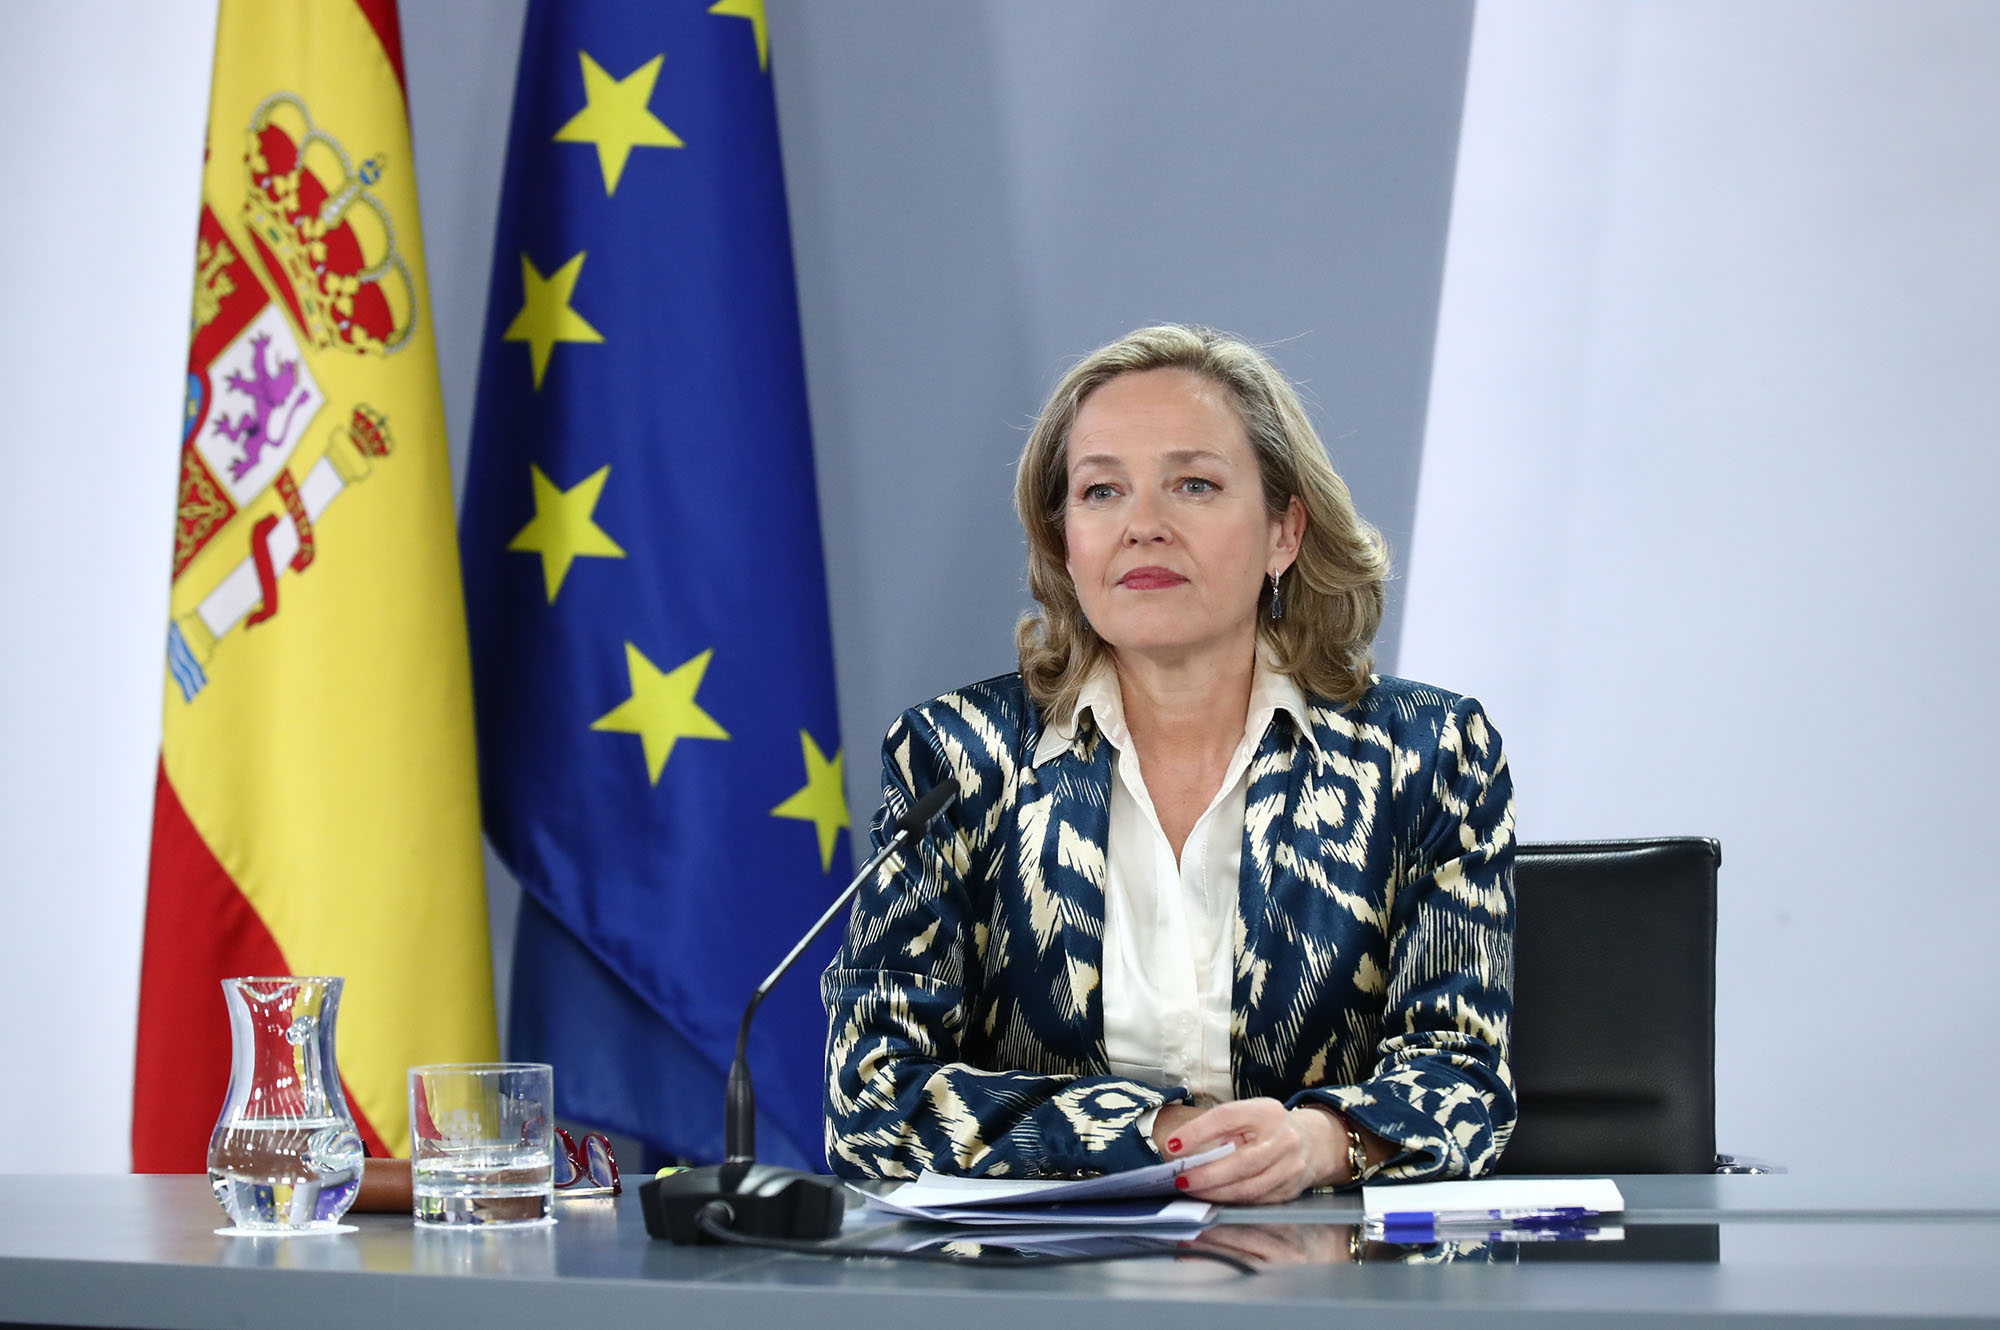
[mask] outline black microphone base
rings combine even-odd
[[[717,1242],[700,1228],[699,1214],[710,1204],[719,1202],[727,1209],[720,1217],[722,1226],[748,1236],[808,1241],[832,1237],[840,1231],[845,1205],[845,1189],[834,1179],[758,1163],[737,1163],[697,1168],[645,1182],[639,1188],[646,1227],[652,1238],[684,1245]]]

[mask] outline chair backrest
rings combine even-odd
[[[1716,883],[1721,851],[1716,840],[1685,837],[1647,840],[1542,843],[1518,845],[1515,872],[1517,919],[1515,1002],[1511,1066],[1519,1098],[1520,1121],[1496,1171],[1504,1174],[1713,1172],[1715,1162],[1714,1047]]]

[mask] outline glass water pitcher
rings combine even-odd
[[[343,980],[335,977],[247,977],[222,980],[232,1031],[232,1064],[227,1099],[210,1140],[207,1169],[216,1198],[238,1229],[297,1232],[334,1228],[354,1200],[360,1182],[364,1153],[352,1114],[345,1100],[334,1056],[336,1019]]]

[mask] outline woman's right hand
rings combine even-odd
[[[1345,1125],[1334,1114],[1310,1106],[1288,1109],[1276,1098],[1260,1097],[1228,1102],[1199,1112],[1193,1119],[1176,1122],[1161,1135],[1162,1114],[1156,1116],[1155,1131],[1164,1158],[1191,1157],[1228,1142],[1236,1147],[1232,1154],[1186,1170],[1175,1178],[1176,1186],[1193,1197],[1229,1205],[1267,1204],[1288,1201],[1311,1188],[1344,1180]]]

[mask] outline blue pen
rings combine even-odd
[[[1558,1234],[1579,1231],[1587,1222],[1598,1218],[1598,1212],[1580,1207],[1441,1212],[1415,1211],[1387,1212],[1380,1219],[1383,1241],[1409,1244],[1425,1244],[1436,1241],[1440,1232],[1466,1235],[1510,1233],[1539,1233]]]
[[[1438,1211],[1405,1211],[1385,1212],[1381,1220],[1384,1226],[1483,1224],[1494,1222],[1535,1221],[1568,1222],[1597,1215],[1597,1211],[1582,1207],[1556,1207],[1552,1208],[1522,1208]]]

